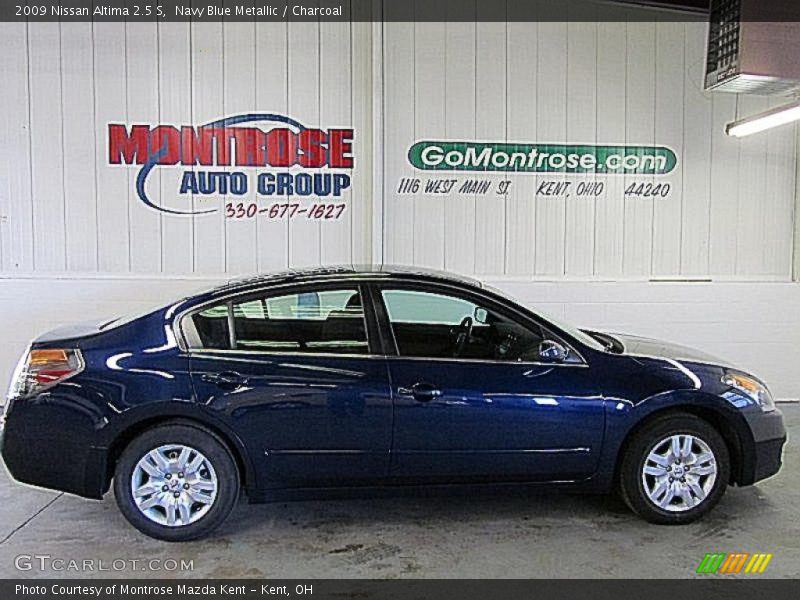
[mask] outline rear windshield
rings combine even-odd
[[[191,299],[191,296],[187,296],[175,302],[163,302],[151,305],[134,313],[131,313],[111,319],[103,323],[98,329],[105,330],[111,329],[125,325],[168,307],[172,307],[179,308],[182,303]]]

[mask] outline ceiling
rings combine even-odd
[[[671,9],[695,13],[707,13],[709,8],[710,0],[615,0],[615,2],[623,4],[630,4],[642,6],[648,6]]]

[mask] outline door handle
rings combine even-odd
[[[200,377],[203,382],[212,384],[224,389],[235,389],[245,384],[247,379],[238,373],[230,371],[226,372],[218,373],[205,373]]]
[[[409,388],[402,387],[398,388],[398,393],[401,395],[411,396],[419,402],[427,402],[439,397],[442,395],[441,391],[431,384],[419,382],[413,385]]]

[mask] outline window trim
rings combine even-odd
[[[352,358],[364,358],[385,357],[379,350],[383,348],[368,286],[362,279],[343,280],[339,279],[325,279],[325,280],[262,286],[257,288],[235,291],[222,296],[204,301],[185,310],[176,316],[173,322],[174,329],[179,333],[176,337],[178,346],[183,352],[202,354],[246,354],[292,356],[318,356]],[[239,303],[254,299],[299,293],[310,289],[316,291],[344,289],[352,289],[360,294],[364,313],[363,317],[368,347],[368,351],[364,353],[306,352],[274,350],[242,349],[236,348],[235,325],[233,310],[234,303]],[[210,307],[222,305],[226,305],[229,334],[229,347],[225,349],[191,347],[185,330],[195,325],[187,325],[194,315]]]
[[[228,340],[229,350],[236,350],[237,348],[235,332],[235,320],[233,308],[234,301],[229,299],[226,303],[228,331]]]
[[[365,274],[343,279],[339,277],[325,277],[312,281],[275,283],[268,282],[246,290],[236,289],[185,308],[174,317],[172,323],[179,349],[184,352],[202,355],[214,353],[298,356],[317,356],[351,358],[383,358],[393,360],[413,360],[499,364],[520,366],[585,367],[590,366],[584,353],[578,350],[580,344],[558,328],[533,312],[522,312],[517,305],[482,288],[467,287],[456,282],[420,280],[409,277],[393,277],[388,280]],[[359,286],[364,304],[370,354],[322,354],[281,352],[261,350],[220,350],[189,347],[184,329],[184,320],[196,312],[212,306],[261,293],[282,292],[289,293],[293,290],[320,285],[335,287],[345,285]],[[508,312],[524,322],[532,322],[542,327],[568,346],[582,362],[571,363],[529,362],[512,362],[489,359],[400,357],[380,292],[381,287],[400,287],[404,289],[432,290],[445,293],[464,293],[498,307],[504,312]]]
[[[514,305],[500,300],[477,289],[466,288],[444,282],[422,282],[405,279],[375,282],[369,284],[374,290],[372,299],[380,318],[381,331],[388,337],[389,343],[386,349],[387,358],[395,360],[432,361],[499,364],[511,366],[519,366],[532,365],[537,366],[588,367],[589,363],[573,341],[567,341],[564,334],[544,319],[525,314]],[[580,361],[569,363],[559,363],[540,361],[514,361],[495,359],[448,357],[427,357],[401,356],[382,293],[384,289],[393,289],[454,296],[461,299],[471,299],[485,304],[526,327],[533,323],[562,344],[566,345]]]

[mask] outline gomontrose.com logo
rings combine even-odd
[[[664,175],[672,171],[677,164],[677,157],[672,149],[662,146],[615,145],[582,145],[440,141],[419,141],[412,145],[408,154],[409,161],[414,167],[424,170],[477,171],[499,171],[545,173],[571,173]]]

